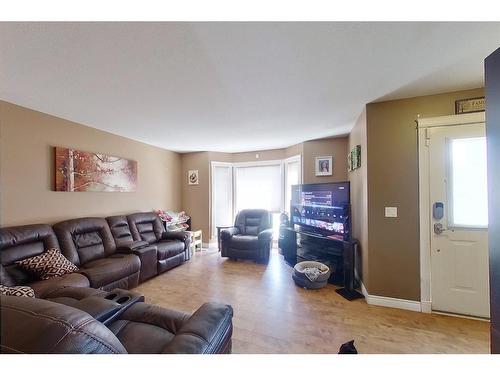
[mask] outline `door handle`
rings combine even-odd
[[[454,232],[454,230],[452,229],[444,228],[443,224],[441,223],[436,223],[433,225],[434,233],[438,235],[439,235],[446,231],[449,231]]]

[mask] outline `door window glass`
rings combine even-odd
[[[487,184],[487,168],[486,137],[479,137],[477,138],[463,138],[450,140],[450,174],[449,199],[450,205],[449,222],[449,226],[462,227],[487,227],[488,223]]]

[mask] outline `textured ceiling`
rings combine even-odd
[[[4,100],[147,143],[182,152],[206,150],[232,152],[285,147],[305,140],[348,133],[367,102],[479,87],[483,85],[483,59],[500,45],[500,23],[292,23],[119,23],[0,23],[0,98]]]

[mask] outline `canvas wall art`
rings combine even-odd
[[[137,162],[119,157],[61,147],[54,147],[55,151],[55,191],[80,192],[90,191],[107,192],[135,192],[137,187]]]

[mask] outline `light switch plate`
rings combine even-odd
[[[398,217],[397,207],[385,207],[385,217]]]

